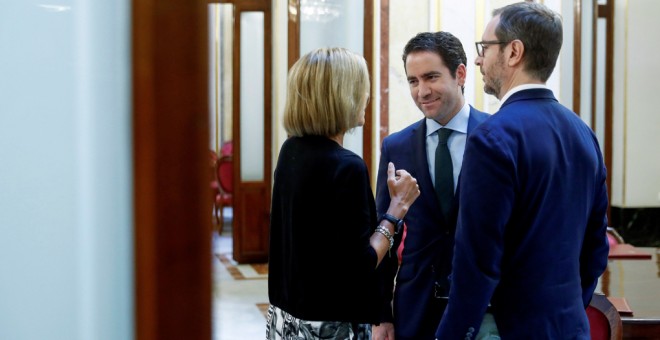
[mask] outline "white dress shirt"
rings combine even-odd
[[[451,155],[453,168],[454,190],[455,192],[462,165],[463,156],[466,144],[468,123],[469,117],[470,107],[466,102],[457,114],[444,126],[432,119],[426,119],[426,147],[427,157],[430,175],[432,181],[435,186],[435,153],[438,143],[438,135],[436,131],[441,128],[447,128],[454,131],[449,137],[448,142],[448,147]]]

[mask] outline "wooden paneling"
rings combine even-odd
[[[300,56],[300,0],[288,0],[287,17],[288,15],[288,31],[287,35],[288,41],[288,69],[290,69]]]
[[[235,198],[235,205],[242,208],[234,210],[234,217],[236,221],[241,221],[240,225],[234,228],[233,258],[240,263],[260,263],[267,262],[268,257],[269,241],[270,207],[271,188],[270,184],[252,182],[241,184],[241,195]],[[268,209],[263,209],[263,207],[268,207]]]
[[[573,85],[573,111],[580,115],[581,97],[580,93],[581,91],[581,60],[582,38],[581,34],[582,28],[582,20],[581,0],[574,0],[574,21],[573,32],[574,36],[573,55],[573,76],[574,80]]]
[[[233,122],[232,133],[233,137],[234,167],[234,204],[233,209],[234,217],[232,222],[233,258],[240,263],[266,262],[268,258],[269,248],[268,240],[269,236],[271,187],[272,177],[272,29],[272,18],[271,1],[265,0],[252,0],[248,1],[225,1],[234,4],[234,10],[233,73]],[[254,84],[264,86],[264,108],[263,123],[264,127],[263,144],[264,156],[263,181],[243,181],[240,175],[242,165],[240,161],[242,152],[241,137],[241,82],[250,80],[240,78],[242,46],[240,44],[241,28],[241,12],[256,11],[264,13],[264,84]]]
[[[380,59],[380,112],[379,145],[376,147],[380,147],[384,138],[389,135],[389,10],[389,0],[381,0],[381,4],[380,13],[381,17],[380,22],[380,40],[381,42],[379,51]]]
[[[207,60],[207,7],[204,1],[176,0],[135,0],[132,4],[133,113],[135,248],[135,266],[136,340],[211,339],[211,251],[210,246],[211,226],[208,161]]]
[[[613,108],[614,68],[614,4],[615,0],[608,0],[607,5],[599,7],[599,16],[601,11],[607,20],[606,27],[606,48],[605,73],[606,77],[605,88],[605,144],[604,156],[608,175],[607,179],[608,197],[612,198],[612,184],[613,156]],[[608,207],[608,220],[611,220],[611,203]]]
[[[643,320],[624,320],[623,327],[623,339],[645,339],[649,340],[658,339],[660,336],[660,325],[659,320],[655,319]]]
[[[263,262],[267,261],[269,250],[268,238],[269,238],[271,188],[272,176],[272,44],[272,12],[270,0],[207,0],[208,3],[224,3],[233,4],[234,8],[233,57],[232,67],[234,71],[233,76],[233,103],[232,122],[234,173],[234,185],[232,233],[233,243],[233,259],[240,263]],[[241,60],[241,47],[240,43],[241,29],[241,13],[248,11],[264,12],[264,83],[264,113],[263,120],[264,124],[263,147],[264,152],[263,167],[264,177],[262,181],[242,181],[240,176],[242,165],[240,161],[242,149],[241,140],[241,91],[241,81],[249,81],[240,78]]]
[[[374,75],[378,73],[374,65],[374,50],[373,46],[374,36],[374,0],[364,0],[364,19],[363,46],[364,56],[368,65],[372,96],[376,93]],[[373,142],[374,134],[373,123],[374,101],[370,100],[365,110],[365,123],[363,127],[363,143],[362,154],[367,166],[368,171],[373,179],[377,175],[372,171],[374,162],[378,162],[373,159]]]

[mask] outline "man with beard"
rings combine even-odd
[[[524,2],[497,9],[483,34],[483,41],[476,43],[478,54],[475,62],[481,69],[485,83],[484,90],[502,101],[500,110],[472,132],[466,147],[460,185],[460,198],[449,303],[436,334],[437,339],[501,338],[506,339],[590,339],[589,324],[585,310],[590,301],[599,277],[607,265],[608,243],[606,235],[608,202],[606,184],[606,171],[597,138],[589,127],[574,113],[560,104],[545,84],[555,66],[562,42],[562,23],[558,15],[541,4]],[[493,318],[500,332],[492,334],[479,333],[482,321]]]

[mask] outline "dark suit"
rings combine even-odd
[[[377,195],[376,202],[379,216],[386,212],[390,202],[387,184],[387,164],[392,161],[397,169],[404,169],[417,179],[421,195],[410,208],[404,219],[408,229],[403,253],[402,265],[397,276],[396,291],[394,298],[394,321],[397,340],[413,339],[417,340],[432,339],[445,306],[434,298],[434,283],[438,280],[448,283],[447,278],[451,271],[451,256],[453,247],[456,207],[452,210],[450,218],[445,219],[442,215],[429,171],[426,149],[426,127],[425,118],[398,132],[392,134],[383,140],[377,183]],[[386,257],[379,269],[384,276],[382,289],[386,298],[383,302],[383,309],[382,321],[392,322],[392,291],[398,264],[394,250],[391,258]],[[490,116],[470,107],[467,133],[469,134],[477,125]],[[438,293],[446,296],[448,291]]]
[[[478,127],[468,138],[460,184],[460,202],[449,304],[436,335],[441,339],[464,339],[476,335],[489,301],[502,339],[588,339],[590,335],[585,309],[590,300],[598,279],[607,264],[606,212],[608,204],[606,185],[606,170],[597,140],[591,129],[574,113],[558,103],[549,89],[528,89],[513,94],[493,117]]]

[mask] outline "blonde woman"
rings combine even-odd
[[[364,112],[369,96],[370,86],[365,59],[343,48],[321,48],[308,53],[295,63],[289,73],[287,98],[284,115],[284,127],[290,136],[282,147],[275,172],[271,215],[269,277],[269,296],[271,305],[268,312],[267,339],[370,339],[371,324],[378,322],[381,296],[377,283],[377,266],[400,239],[400,222],[420,192],[415,179],[406,170],[396,170],[393,164],[388,164],[388,183],[392,199],[387,214],[395,223],[377,218],[369,176],[364,160],[342,146],[345,133],[365,123]]]

